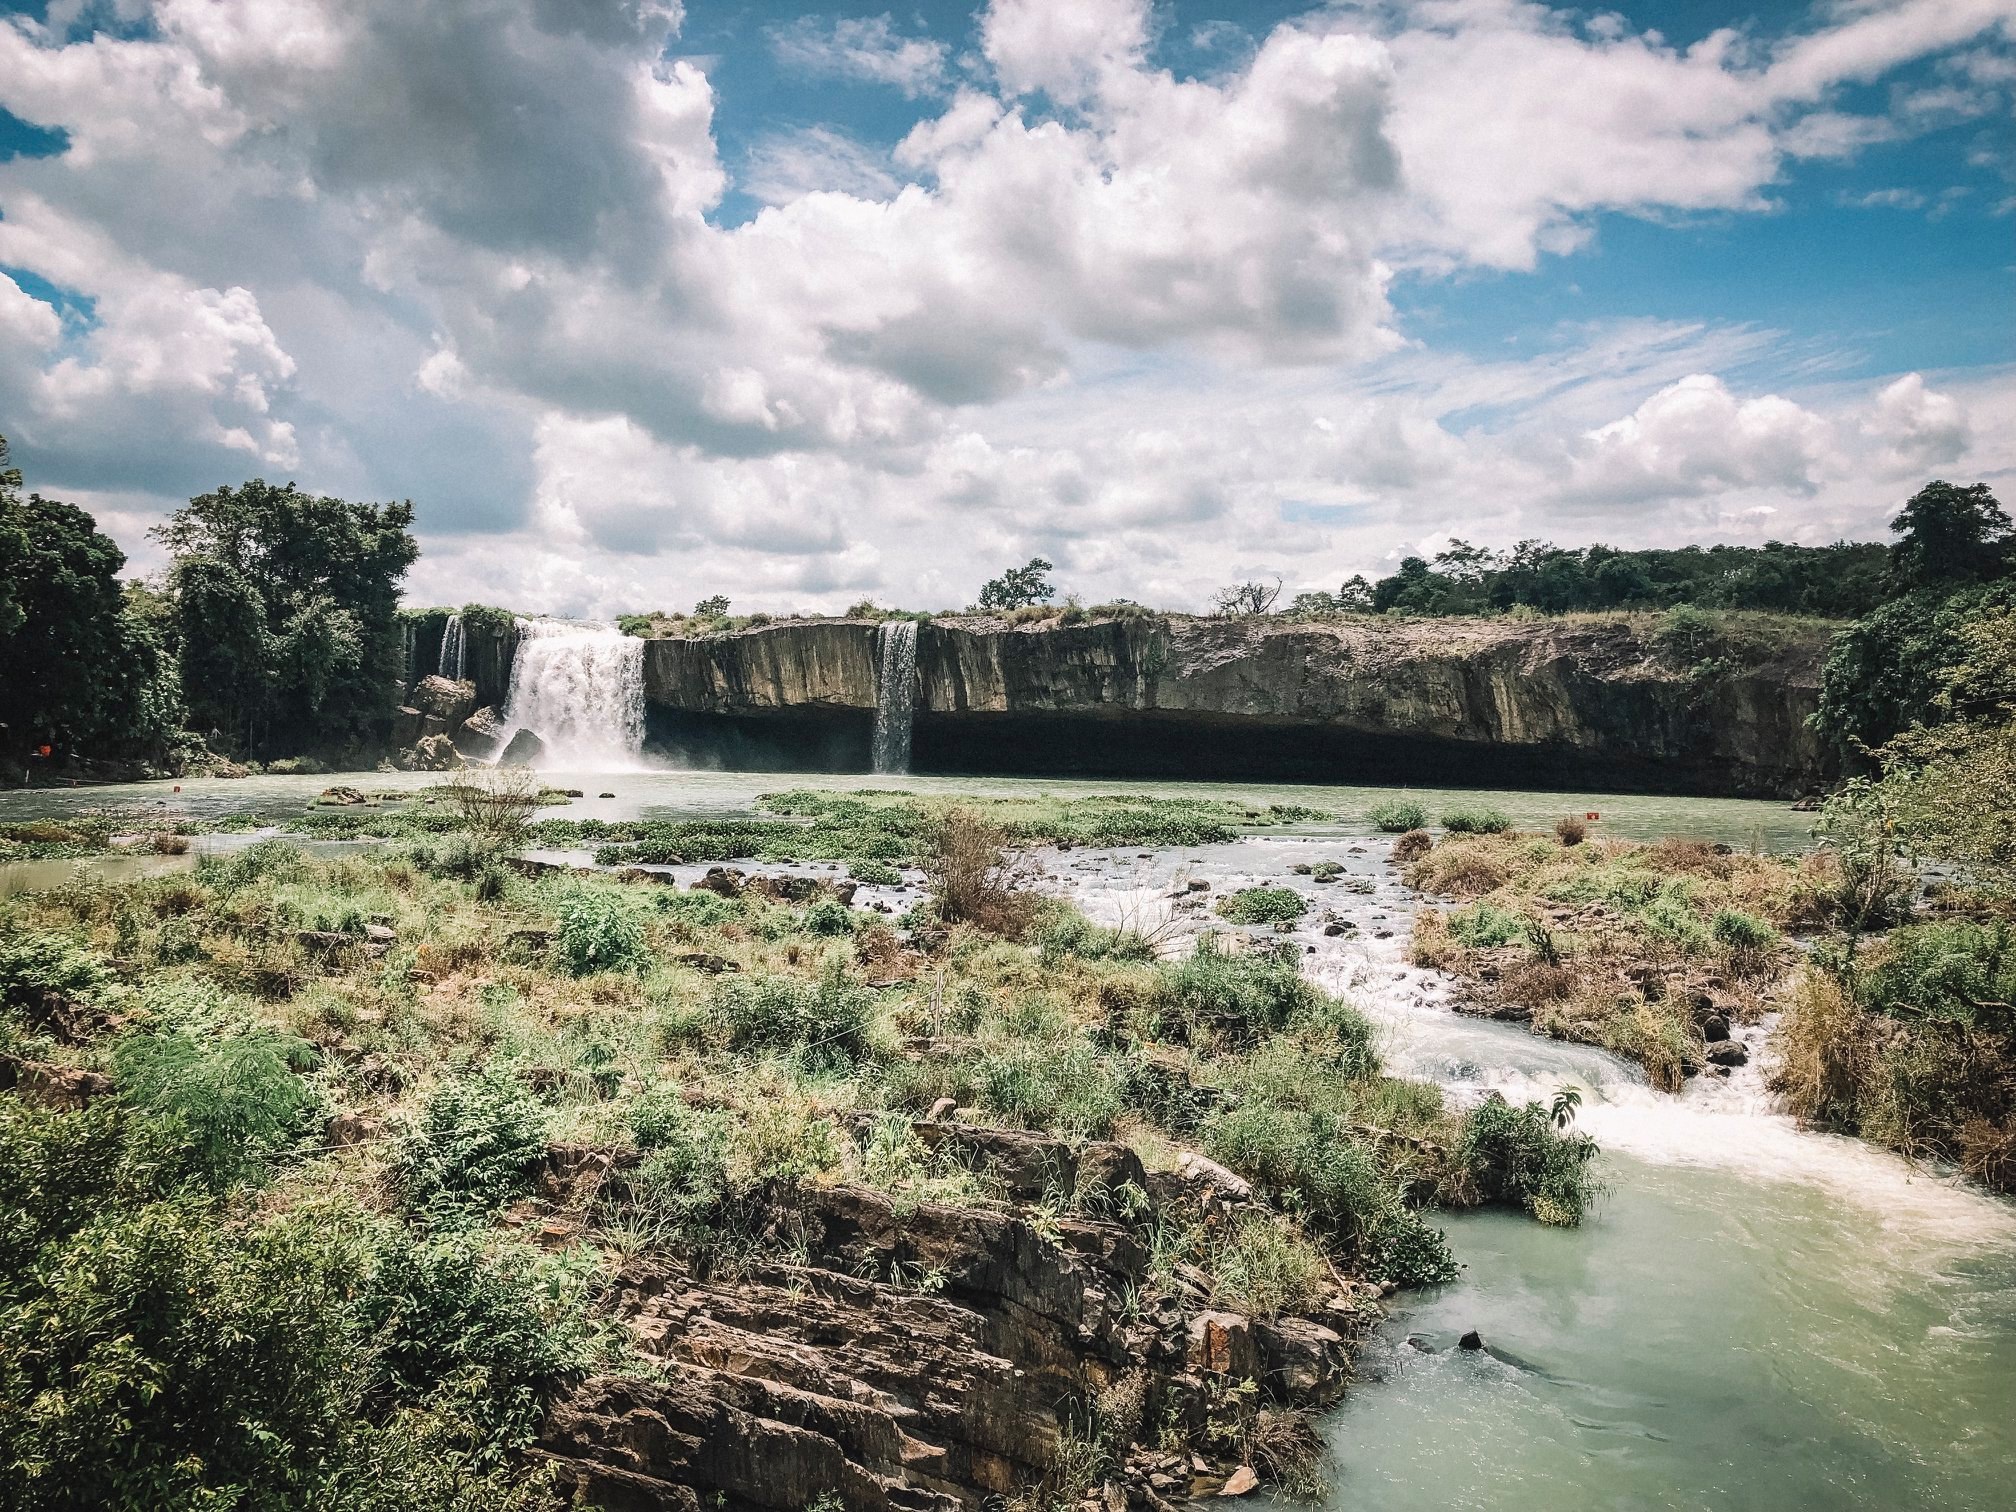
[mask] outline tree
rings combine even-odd
[[[173,728],[179,708],[158,637],[141,613],[131,612],[117,575],[126,562],[123,553],[84,510],[34,494],[23,497],[21,472],[9,466],[5,439],[0,437],[0,715],[9,745],[24,746],[51,740],[106,753],[145,749]]]
[[[1282,589],[1282,581],[1278,578],[1271,584],[1251,580],[1219,590],[1213,597],[1214,609],[1219,615],[1229,617],[1246,617],[1264,615],[1271,610]]]
[[[1892,521],[1890,529],[1900,537],[1890,549],[1891,576],[1901,589],[1957,585],[1993,580],[2009,570],[2011,521],[1985,482],[1962,488],[1936,479],[1921,489]]]
[[[728,616],[732,603],[727,595],[714,595],[697,601],[693,612],[696,617],[709,618],[720,618]]]
[[[1048,601],[1055,594],[1055,587],[1044,576],[1055,568],[1052,563],[1040,557],[1032,557],[1024,567],[1008,569],[1002,576],[988,581],[981,590],[979,606],[986,609],[1011,610]]]
[[[155,532],[174,557],[171,575],[184,685],[200,727],[216,726],[250,749],[353,745],[376,734],[390,717],[403,667],[397,587],[417,555],[410,503],[360,504],[255,480],[199,496]]]

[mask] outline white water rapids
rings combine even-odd
[[[1095,919],[1181,937],[1224,925],[1208,912],[1210,900],[1254,883],[1293,887],[1314,905],[1292,935],[1291,940],[1311,978],[1372,1018],[1390,1071],[1439,1084],[1458,1105],[1497,1090],[1511,1100],[1547,1102],[1562,1085],[1583,1089],[1578,1126],[1598,1139],[1607,1194],[1579,1229],[1552,1229],[1505,1211],[1437,1215],[1467,1273],[1456,1284],[1395,1297],[1395,1313],[1369,1343],[1360,1381],[1331,1425],[1333,1508],[1362,1512],[1550,1512],[1562,1506],[1731,1512],[1946,1509],[2010,1512],[2016,1498],[2016,1207],[1857,1140],[1808,1132],[1774,1108],[1763,1065],[1768,1025],[1741,1031],[1753,1059],[1726,1079],[1701,1077],[1677,1097],[1653,1091],[1637,1069],[1595,1048],[1541,1039],[1518,1026],[1454,1014],[1447,980],[1405,958],[1416,899],[1400,885],[1382,838],[1254,839],[1155,857],[1081,851],[1056,859],[1061,883]],[[1325,886],[1288,868],[1324,859],[1343,864],[1345,879]],[[1451,1347],[1469,1329],[1482,1331],[1485,1352]],[[1335,938],[1321,932],[1331,917],[1356,927]],[[1191,879],[1211,889],[1171,899]]]
[[[520,618],[510,688],[503,717],[510,730],[530,729],[546,743],[541,769],[583,773],[643,770],[644,718],[643,642],[608,624]]]

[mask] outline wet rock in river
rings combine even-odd
[[[1467,1351],[1481,1351],[1485,1348],[1480,1332],[1473,1330],[1465,1333],[1458,1339],[1458,1348]]]

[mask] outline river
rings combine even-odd
[[[1544,1098],[1562,1084],[1584,1088],[1581,1124],[1601,1141],[1607,1195],[1580,1229],[1553,1229],[1504,1213],[1454,1215],[1444,1221],[1465,1275],[1449,1286],[1400,1296],[1364,1358],[1362,1379],[1330,1422],[1332,1507],[1357,1512],[1587,1508],[1813,1512],[1849,1508],[2007,1512],[2016,1506],[2016,1208],[1857,1142],[1803,1132],[1771,1109],[1758,1064],[1669,1098],[1611,1056],[1451,1013],[1442,981],[1404,960],[1411,901],[1385,863],[1386,844],[1356,817],[1392,789],[710,773],[547,776],[591,794],[563,811],[573,818],[747,810],[757,793],[792,786],[897,788],[912,792],[1189,794],[1333,809],[1351,820],[1165,853],[1075,851],[1053,857],[1047,885],[1076,896],[1094,916],[1184,935],[1211,923],[1168,899],[1177,880],[1206,879],[1214,892],[1260,880],[1298,888],[1318,906],[1294,935],[1313,977],[1356,1002],[1379,1024],[1389,1065],[1470,1098],[1489,1088]],[[1805,844],[1808,820],[1778,804],[1682,798],[1431,791],[1414,793],[1433,813],[1445,799],[1498,805],[1524,825],[1595,810],[1599,831],[1649,839],[1670,832],[1782,850]],[[149,805],[198,817],[248,809],[289,812],[331,780],[404,791],[439,779],[408,775],[264,779],[0,794],[0,820]],[[1288,868],[1314,859],[1340,861],[1348,880],[1323,886]],[[1325,914],[1356,926],[1341,938],[1321,933]],[[1453,1347],[1474,1328],[1487,1350]]]

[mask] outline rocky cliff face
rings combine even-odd
[[[1548,621],[1358,620],[1323,623],[1146,616],[1127,620],[1014,627],[999,619],[943,620],[921,627],[915,694],[919,769],[1142,772],[1349,781],[1547,782],[1705,792],[1776,794],[1809,790],[1830,773],[1826,750],[1804,722],[1816,705],[1825,632],[1781,632],[1686,666],[1654,648],[1648,622],[1622,618]],[[747,730],[761,721],[863,721],[876,707],[877,628],[863,622],[810,620],[706,639],[652,641],[645,654],[647,700],[691,737],[710,718]]]

